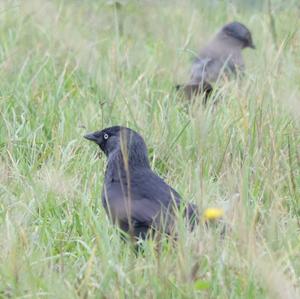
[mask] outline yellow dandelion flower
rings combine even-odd
[[[206,210],[205,208],[204,214],[203,214],[205,222],[207,220],[215,220],[221,218],[224,214],[224,210],[219,208],[207,208]]]

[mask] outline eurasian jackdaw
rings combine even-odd
[[[183,88],[186,95],[189,99],[195,94],[201,93],[205,93],[205,102],[207,97],[212,91],[212,84],[214,83],[220,78],[224,76],[229,77],[243,72],[245,67],[242,55],[242,50],[247,47],[255,49],[255,46],[253,42],[251,33],[246,26],[238,22],[233,22],[224,26],[204,48],[200,52],[193,62],[190,81],[185,85],[181,86],[177,86],[177,89]]]
[[[119,225],[122,230],[135,237],[145,238],[150,229],[152,232],[159,231],[172,235],[177,213],[181,208],[181,200],[180,195],[161,178],[152,171],[150,167],[146,145],[142,137],[136,132],[128,128],[119,126],[115,126],[106,129],[85,135],[85,138],[96,143],[107,157],[107,163],[102,194],[102,203],[107,213],[114,223]],[[197,209],[194,204],[189,204],[184,208],[184,212],[190,223],[198,217]]]

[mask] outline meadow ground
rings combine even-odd
[[[106,1],[4,1],[0,1],[0,230],[0,298],[299,298],[300,268],[300,29],[300,7],[298,1],[272,0],[271,9],[257,1],[252,6],[238,1],[128,1],[121,5],[110,4]],[[197,203],[200,208],[223,207],[226,211],[225,220],[229,228],[224,239],[220,239],[217,227],[206,229],[202,224],[191,234],[179,225],[179,239],[176,247],[165,241],[159,253],[151,241],[144,243],[144,254],[135,256],[130,244],[121,241],[102,209],[100,197],[105,163],[105,157],[99,157],[97,148],[82,138],[84,133],[116,124],[126,125],[138,131],[145,137],[153,168],[187,200]],[[230,81],[213,95],[219,102],[204,109],[199,100],[188,105],[174,91],[174,83],[184,82],[194,53],[222,24],[234,20],[244,22],[252,31],[257,50],[244,50],[247,72],[241,82]]]

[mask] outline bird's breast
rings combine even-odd
[[[114,222],[119,221],[122,219],[128,219],[130,216],[130,209],[131,209],[130,205],[131,201],[128,200],[128,193],[127,186],[123,184],[123,185],[119,182],[108,182],[104,184],[102,194],[102,204],[108,215]]]

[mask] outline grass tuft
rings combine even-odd
[[[299,246],[300,212],[300,104],[299,99],[300,63],[299,5],[297,1],[272,0],[267,7],[259,1],[161,1],[122,1],[118,4],[110,4],[106,1],[4,1],[0,3],[0,283],[0,298],[255,298],[299,298],[300,272]],[[104,157],[99,157],[97,149],[82,139],[84,133],[115,124],[127,125],[138,131],[146,138],[152,167],[187,200],[197,203],[202,209],[217,207],[223,210],[227,233],[220,239],[220,227],[200,225],[191,234],[179,225],[179,239],[176,247],[163,238],[160,249],[150,240],[143,244],[143,254],[135,255],[131,245],[121,240],[117,229],[110,224],[101,205],[101,193],[105,163]],[[186,81],[191,60],[200,47],[224,23],[233,20],[242,21],[252,30],[257,51],[244,50],[247,72],[241,82],[230,81],[215,92],[205,110],[200,100],[190,103],[183,102],[173,86]]]

